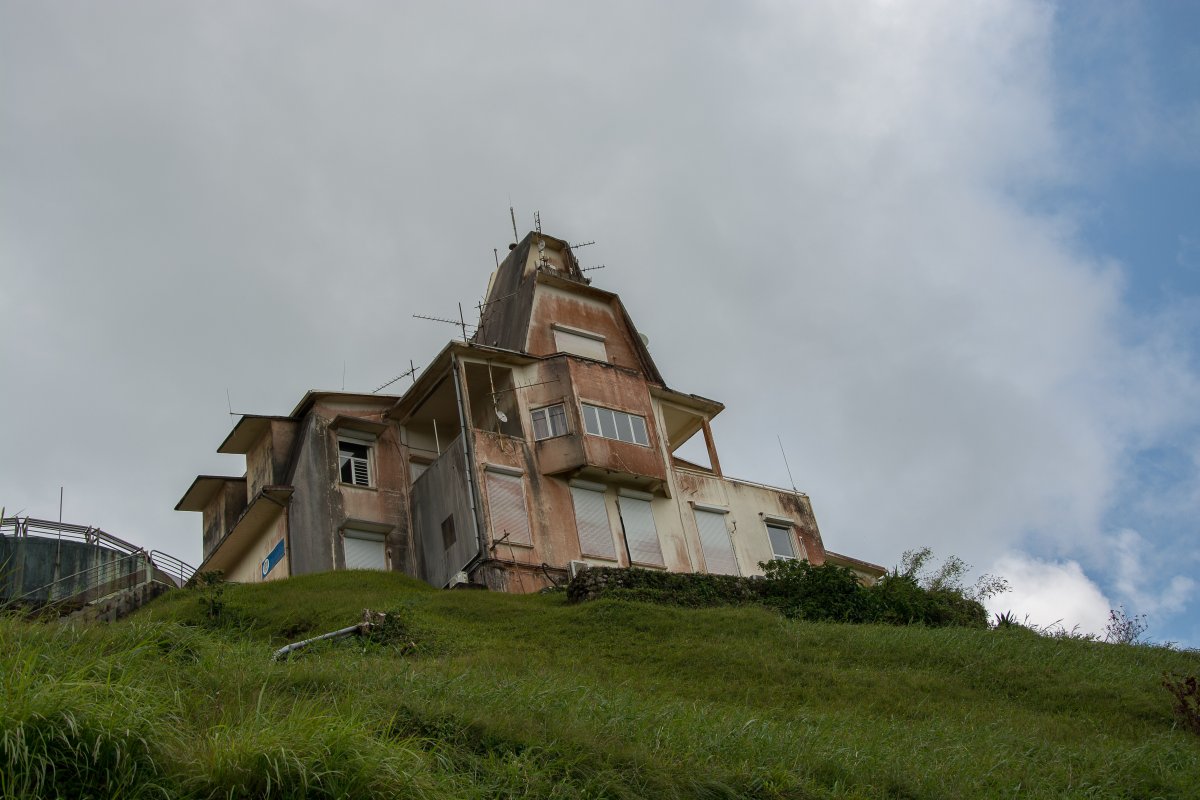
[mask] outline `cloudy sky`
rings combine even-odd
[[[591,245],[578,253],[599,286],[621,294],[671,386],[726,402],[714,429],[727,473],[787,486],[781,441],[797,486],[810,494],[828,547],[887,565],[922,544],[1008,577],[1015,589],[993,604],[1039,622],[1101,630],[1110,606],[1148,615],[1152,638],[1200,646],[1200,230],[1200,10],[1190,3],[909,2],[613,3],[568,9],[564,3],[0,2],[0,399],[7,451],[0,466],[0,502],[8,511],[55,519],[62,485],[65,518],[198,562],[200,518],[171,510],[197,473],[241,474],[239,459],[214,453],[237,412],[287,414],[308,388],[368,391],[433,355],[455,331],[412,314],[450,316],[481,298],[497,249],[511,241],[510,201],[524,234],[539,209],[546,232]]]

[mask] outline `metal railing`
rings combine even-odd
[[[149,552],[98,528],[26,517],[0,518],[0,536],[13,539],[36,538],[81,543],[120,554],[119,558],[101,561],[69,575],[59,576],[47,583],[0,602],[0,607],[12,605],[45,592],[45,602],[59,604],[80,600],[87,602],[108,593],[105,589],[115,591],[155,582],[175,588],[182,588],[196,571],[191,565],[165,552],[156,550]],[[77,588],[62,597],[54,597],[55,587],[70,580]],[[133,561],[133,566],[120,567]],[[117,585],[126,582],[130,585]]]
[[[196,570],[192,565],[162,551],[154,550],[149,553],[151,562],[164,574],[176,583],[176,588],[183,588],[194,575]]]

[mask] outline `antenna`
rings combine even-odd
[[[459,320],[448,319],[418,314],[412,314],[413,318],[416,318],[440,322],[457,326],[462,329],[463,341],[468,340],[467,331],[467,327],[478,328],[478,325],[468,325],[463,317],[462,304],[458,302]]]
[[[602,264],[598,265],[580,269],[582,270],[579,271],[584,272],[602,269],[606,268],[606,265]]]
[[[417,369],[410,359],[410,369],[378,387],[372,391],[373,394],[378,392],[407,376],[413,376],[414,385],[416,380],[415,373]]]
[[[789,479],[790,484],[793,492],[798,494],[790,469],[782,443],[781,438],[777,434],[777,440],[779,444]]]
[[[230,392],[227,386],[227,408],[230,416],[234,416],[234,412],[232,411],[230,395]]]
[[[570,246],[573,250],[596,244],[595,240],[576,244],[571,244]]]
[[[519,236],[517,230],[517,225],[515,219],[515,212],[513,207],[511,203],[511,197],[510,200],[510,214],[514,235],[514,245],[519,243]]]
[[[498,256],[498,250],[497,248],[493,248],[496,267],[499,268],[500,264]]]

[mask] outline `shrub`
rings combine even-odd
[[[1172,694],[1176,701],[1174,710],[1182,726],[1193,733],[1200,735],[1200,685],[1196,676],[1171,675],[1164,672],[1163,677],[1163,686]]]
[[[765,603],[778,609],[787,616],[816,621],[854,622],[864,621],[864,591],[855,574],[850,569],[830,564],[815,566],[808,561],[774,560],[759,565],[764,569],[765,579],[762,583],[761,593]]]

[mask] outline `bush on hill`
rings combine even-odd
[[[568,600],[579,602],[602,597],[660,603],[690,607],[706,607],[724,605],[761,605],[777,610],[787,617],[812,621],[987,628],[987,615],[984,606],[959,588],[945,585],[928,588],[921,585],[915,575],[897,570],[870,587],[862,585],[853,571],[833,564],[814,565],[807,561],[775,560],[761,564],[765,575],[757,577],[662,572],[657,570],[594,567],[579,574],[567,587]]]

